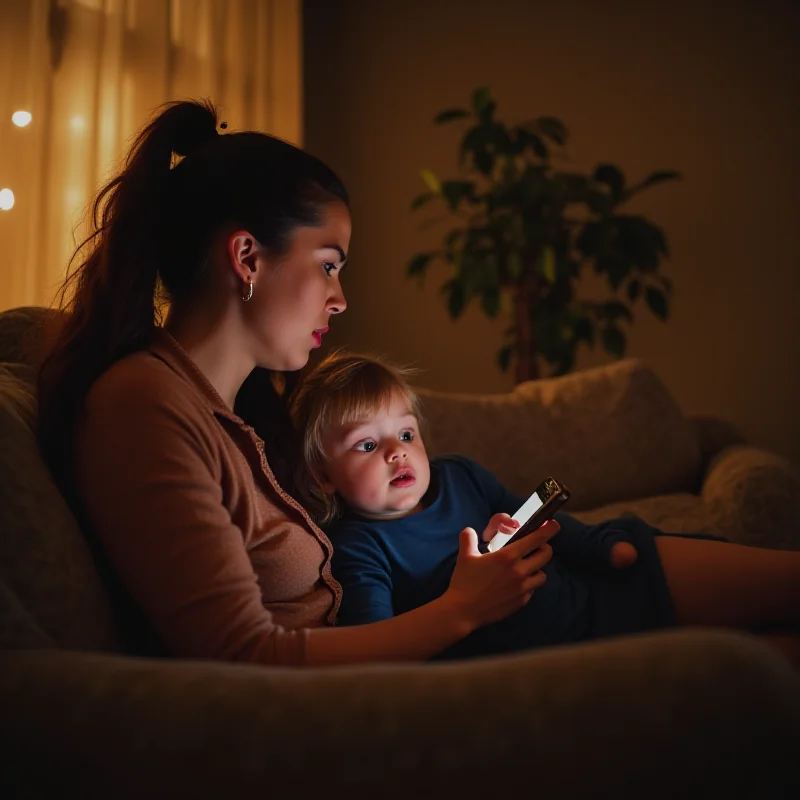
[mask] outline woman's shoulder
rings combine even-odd
[[[175,436],[206,440],[219,438],[220,428],[216,418],[219,412],[232,418],[232,413],[203,381],[189,370],[184,370],[164,359],[157,352],[142,350],[124,357],[108,368],[95,382],[87,395],[84,408],[83,428],[104,430],[110,425],[127,426],[132,430],[144,430],[167,437]]]
[[[87,404],[88,408],[110,404],[116,406],[148,406],[186,403],[192,395],[197,393],[186,379],[177,373],[150,351],[140,351],[124,357],[105,370],[93,384],[87,396]]]

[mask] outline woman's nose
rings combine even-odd
[[[328,311],[332,314],[342,313],[347,308],[347,302],[340,285],[328,301]]]

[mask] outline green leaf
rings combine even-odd
[[[457,319],[464,310],[466,303],[464,288],[461,282],[456,279],[451,279],[445,283],[441,292],[447,295],[446,300],[448,311],[452,319]]]
[[[609,229],[609,225],[604,221],[588,222],[581,229],[576,241],[576,246],[585,258],[594,258],[599,255],[603,249]]]
[[[422,252],[414,255],[409,261],[407,267],[407,276],[412,277],[424,274],[424,273],[433,257],[434,253],[426,253]]]
[[[505,345],[497,352],[497,363],[501,371],[507,372],[509,368],[513,354],[513,345]]]
[[[609,187],[613,201],[616,203],[622,198],[625,181],[624,176],[621,170],[612,164],[601,164],[597,166],[593,175],[594,180],[605,184]]]
[[[602,216],[607,216],[611,214],[613,201],[604,191],[589,189],[586,192],[585,201],[590,210]]]
[[[474,163],[476,168],[485,175],[489,175],[492,171],[495,159],[492,153],[484,150],[475,152],[474,157]]]
[[[449,108],[451,109],[446,109],[438,113],[433,120],[435,124],[441,124],[470,116],[470,112],[464,109],[458,108]]]
[[[523,271],[523,267],[520,255],[518,251],[514,250],[508,253],[506,261],[506,270],[510,279],[516,279],[520,277]]]
[[[604,304],[603,309],[604,315],[611,321],[615,321],[619,318],[624,316],[628,321],[633,322],[633,315],[629,308],[623,303],[619,301],[609,301]]]
[[[624,355],[626,347],[626,339],[625,335],[619,328],[612,326],[608,326],[602,330],[602,339],[603,345],[606,351],[615,357],[620,358]]]
[[[641,216],[616,216],[619,252],[629,264],[647,272],[652,272],[657,269],[659,262],[659,253],[665,249],[664,237],[662,231],[658,227]]]
[[[595,261],[595,272],[606,275],[611,287],[616,291],[631,271],[631,264],[625,260],[621,259],[616,255],[598,257]]]
[[[419,208],[428,202],[436,196],[434,193],[430,192],[420,194],[413,199],[410,206],[411,210],[415,210]]]
[[[643,190],[663,182],[679,179],[681,178],[680,173],[670,170],[652,172],[649,176],[639,183],[629,188],[624,194],[624,199],[626,200]]]
[[[575,320],[573,328],[574,330],[574,338],[576,342],[585,341],[590,347],[594,347],[595,335],[595,329],[594,322],[587,316],[580,316]]]
[[[442,195],[451,209],[455,210],[461,200],[472,196],[475,186],[474,182],[470,181],[447,180],[442,182],[440,187]]]
[[[553,285],[556,280],[556,261],[555,252],[552,246],[546,245],[541,249],[537,265],[537,272],[546,280],[548,284]]]
[[[441,192],[441,183],[439,179],[433,171],[429,169],[422,169],[420,172],[422,179],[431,192],[437,195]]]
[[[468,129],[462,139],[460,147],[461,157],[467,152],[472,153],[484,149],[486,142],[486,131],[483,125],[477,125]]]
[[[484,85],[483,87],[479,87],[473,91],[471,102],[472,107],[475,113],[479,115],[486,112],[490,105],[493,105],[493,100],[490,89]]]
[[[668,313],[668,305],[666,296],[661,290],[651,286],[648,286],[645,291],[645,299],[648,306],[654,315],[663,321],[667,319]]]
[[[539,135],[534,132],[521,127],[515,129],[516,139],[520,152],[528,148],[539,158],[545,160],[549,157],[549,152],[547,147]]]
[[[453,247],[459,239],[464,233],[460,228],[454,228],[446,235],[444,241],[445,245],[448,249]]]
[[[513,154],[513,143],[512,138],[507,128],[501,123],[496,122],[485,125],[486,133],[486,148],[496,154],[504,154],[509,155]]]
[[[536,119],[536,126],[541,133],[554,141],[558,144],[563,146],[566,142],[568,137],[568,131],[565,125],[560,119],[554,117],[544,116]]]
[[[641,290],[641,282],[636,278],[630,280],[627,286],[627,292],[630,302],[635,302],[638,298],[640,294]]]
[[[500,294],[499,289],[495,286],[490,286],[485,289],[481,300],[481,304],[484,311],[490,318],[494,319],[499,315],[500,309]]]

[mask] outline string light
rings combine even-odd
[[[7,211],[13,208],[15,200],[12,190],[8,188],[0,189],[0,210]]]
[[[32,121],[32,116],[29,111],[19,110],[13,113],[11,118],[14,125],[21,128],[26,126]]]

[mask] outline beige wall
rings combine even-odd
[[[460,391],[503,391],[512,384],[493,364],[503,324],[489,322],[475,309],[453,324],[436,293],[446,273],[432,273],[423,292],[403,275],[409,255],[437,241],[437,231],[420,227],[425,212],[409,213],[408,202],[422,188],[417,170],[425,165],[452,177],[461,128],[432,126],[431,119],[443,107],[464,104],[475,85],[488,84],[496,94],[499,115],[513,122],[538,114],[559,115],[572,130],[570,153],[575,167],[590,167],[599,161],[617,163],[633,181],[655,168],[676,168],[685,180],[653,189],[636,207],[666,229],[673,255],[667,270],[675,284],[674,310],[667,324],[656,322],[642,306],[629,337],[629,355],[643,358],[657,371],[687,412],[719,414],[738,424],[753,441],[781,452],[800,465],[800,252],[798,143],[800,139],[800,6],[791,0],[633,2],[573,0],[471,2],[451,0],[306,0],[305,41],[306,145],[340,171],[352,194],[354,225],[350,270],[345,279],[350,308],[332,329],[331,343],[378,351],[423,368],[420,384]],[[603,352],[583,353],[580,368],[606,361]]]

